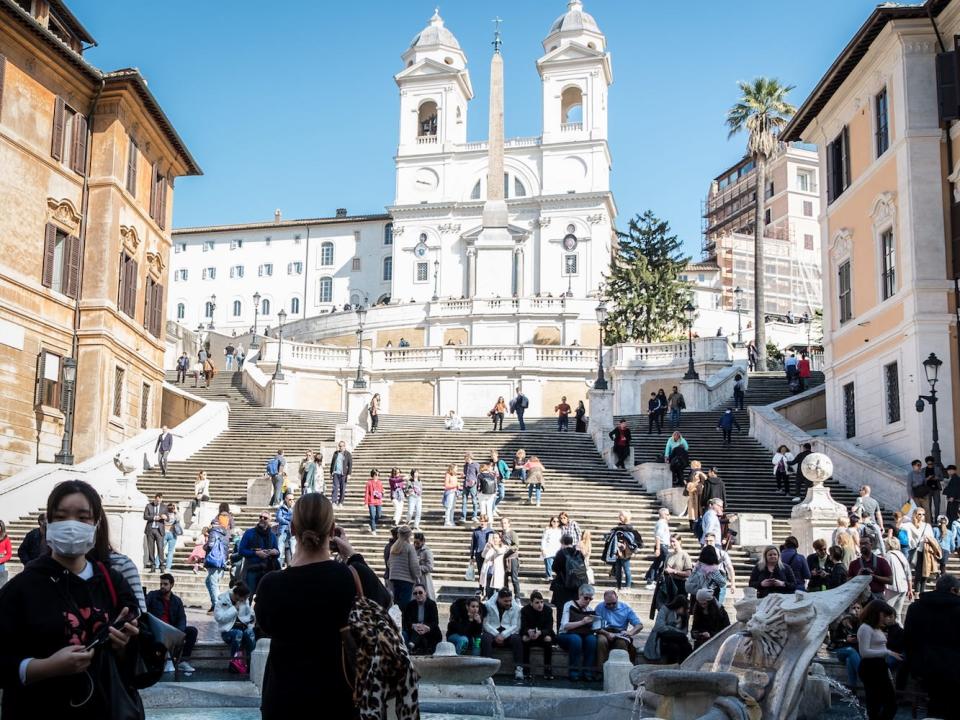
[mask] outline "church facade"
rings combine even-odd
[[[579,0],[572,0],[548,30],[536,68],[541,78],[543,118],[539,137],[503,139],[503,73],[491,82],[491,132],[488,141],[468,141],[467,125],[474,93],[466,55],[437,12],[402,54],[402,69],[394,76],[399,90],[399,130],[395,197],[383,215],[355,216],[339,210],[333,217],[289,221],[277,214],[272,222],[175,229],[167,317],[190,327],[203,326],[239,333],[276,326],[279,310],[284,309],[288,324],[298,320],[298,336],[321,342],[334,331],[344,306],[434,303],[478,299],[567,298],[567,305],[597,332],[594,311],[615,244],[616,207],[609,185],[611,159],[607,136],[608,91],[613,79],[605,36]],[[571,332],[543,334],[555,345],[587,339]],[[430,343],[429,333],[420,333],[420,343]],[[497,47],[493,64],[504,62]]]

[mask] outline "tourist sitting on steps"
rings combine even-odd
[[[481,648],[481,639],[483,631],[483,606],[478,598],[459,598],[451,604],[447,629],[447,641],[454,645],[458,654],[465,654],[479,656]]]
[[[453,431],[462,431],[464,428],[464,419],[458,415],[455,410],[450,410],[447,416],[444,420],[444,426],[446,430]]]
[[[544,679],[549,680],[553,679],[552,664],[552,653],[555,636],[553,615],[552,608],[546,604],[541,593],[535,590],[530,595],[530,603],[521,609],[521,640],[523,644],[523,664],[532,678],[532,671],[530,667],[530,651],[533,646],[541,647],[543,651],[544,663]]]
[[[644,646],[643,653],[645,659],[651,662],[661,661],[668,664],[678,664],[687,658],[692,651],[692,647],[688,638],[688,626],[689,620],[687,595],[678,595],[659,608],[654,626]]]
[[[520,608],[514,601],[513,595],[509,589],[503,587],[485,603],[486,611],[483,623],[483,632],[481,642],[481,654],[485,657],[492,657],[494,648],[511,648],[515,667],[515,679],[523,681],[524,675],[522,665],[523,658],[522,643],[520,635]]]
[[[603,596],[603,602],[598,604],[595,609],[596,614],[601,620],[601,626],[597,633],[597,664],[601,669],[609,657],[610,651],[616,649],[622,649],[628,652],[631,662],[636,662],[636,648],[633,640],[643,629],[643,624],[629,605],[619,600],[617,593],[613,590],[606,590]]]
[[[696,592],[696,601],[693,611],[691,631],[691,636],[694,642],[694,649],[698,648],[731,624],[725,609],[719,605],[715,596],[709,589],[701,589]]]
[[[186,615],[184,605],[180,597],[172,592],[175,580],[172,574],[165,573],[160,576],[160,588],[147,594],[146,599],[147,610],[150,614],[171,626],[175,627],[185,634],[185,639],[178,667],[180,671],[190,675],[194,670],[189,661],[198,636],[198,631],[196,627],[187,625]],[[172,657],[167,663],[166,672],[174,671]]]
[[[230,590],[225,591],[218,596],[214,610],[214,618],[223,641],[229,646],[231,655],[231,668],[235,673],[249,668],[249,658],[256,644],[254,629],[255,616],[250,603],[250,590],[244,582],[240,581]],[[242,663],[233,661],[241,659]]]
[[[594,588],[587,583],[578,588],[578,597],[565,603],[560,617],[558,643],[569,654],[569,677],[571,681],[578,681],[581,677],[588,682],[594,679],[594,669],[596,665],[597,636],[596,631],[600,629],[602,621],[595,611],[588,608],[594,597]]]
[[[418,583],[413,586],[411,601],[403,608],[402,630],[404,639],[411,654],[432,655],[441,639],[442,635],[439,626],[439,616],[436,602],[428,597],[426,588],[422,583]]]
[[[280,569],[280,563],[279,558],[280,552],[277,539],[271,528],[269,511],[264,511],[260,513],[257,525],[245,531],[236,550],[243,559],[242,578],[252,595],[256,594],[260,579],[270,571]]]

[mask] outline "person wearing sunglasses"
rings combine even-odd
[[[277,536],[272,530],[270,522],[271,516],[268,510],[260,513],[257,525],[245,531],[238,546],[238,551],[243,559],[243,569],[242,576],[251,594],[255,596],[260,581],[265,574],[280,567],[279,560],[280,553]]]
[[[413,586],[412,599],[405,607],[402,614],[402,630],[404,639],[411,654],[432,655],[443,636],[439,627],[439,617],[437,603],[428,597],[426,587],[422,583],[418,583]]]

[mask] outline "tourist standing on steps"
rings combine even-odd
[[[471,539],[470,556],[475,565],[477,579],[480,587],[484,588],[484,583],[481,570],[484,560],[483,554],[488,542],[490,535],[494,532],[491,528],[489,519],[485,515],[481,515],[477,521],[478,525],[471,531]]]
[[[401,524],[406,496],[406,492],[407,484],[406,479],[400,472],[399,468],[393,466],[388,480],[391,499],[394,511],[393,516],[393,525],[397,526]]]
[[[279,554],[283,566],[288,566],[295,552],[295,541],[292,534],[292,521],[294,500],[292,492],[285,492],[282,502],[276,513],[275,518],[277,526],[277,535]]]
[[[242,372],[243,365],[245,358],[245,351],[243,347],[242,343],[238,343],[236,350],[237,370]]]
[[[897,712],[896,695],[889,673],[888,658],[903,662],[904,656],[887,649],[887,636],[883,629],[895,623],[896,617],[893,608],[881,600],[873,600],[866,605],[861,614],[861,624],[857,631],[858,652],[860,656],[859,675],[864,685],[865,703],[869,720],[893,720]]]
[[[148,564],[152,572],[158,572],[164,561],[164,524],[167,518],[165,504],[164,506],[162,493],[156,493],[153,502],[146,505],[143,517],[146,522],[144,531],[148,556]]]
[[[958,474],[956,465],[952,464],[946,467],[947,474],[945,480],[944,494],[947,498],[946,511],[947,518],[951,525],[960,517],[960,474]]]
[[[684,475],[689,464],[689,446],[686,440],[677,429],[671,435],[665,446],[664,453],[664,462],[668,463],[672,474],[672,485],[675,487],[683,487],[684,483]]]
[[[503,541],[502,534],[492,530],[488,537],[487,543],[482,552],[483,561],[480,571],[481,584],[484,600],[489,598],[506,585],[506,568],[505,557],[510,549]]]
[[[370,472],[370,477],[365,486],[364,503],[367,506],[369,514],[369,527],[370,531],[373,535],[377,535],[377,524],[381,517],[383,498],[383,487],[379,477],[379,471],[373,468]]]
[[[586,583],[587,579],[585,558],[582,552],[576,548],[573,536],[564,533],[561,537],[561,548],[555,556],[552,566],[554,578],[550,585],[552,593],[551,604],[557,609],[563,608],[567,602],[578,598],[578,588]],[[560,629],[560,616],[558,615],[558,629]]]
[[[167,459],[169,454],[172,449],[173,441],[173,437],[167,426],[163,426],[156,442],[155,451],[158,457],[158,461],[163,477],[166,477],[167,471]]]
[[[616,468],[625,469],[625,464],[629,454],[632,438],[630,429],[625,418],[621,418],[615,428],[608,433],[608,437],[613,441],[613,451],[616,458]]]
[[[668,401],[667,396],[663,388],[660,388],[657,392],[657,397],[659,405],[659,418],[658,423],[661,430],[668,412]]]
[[[505,517],[501,519],[501,536],[504,544],[509,548],[504,558],[505,571],[509,572],[514,595],[518,600],[521,596],[521,592],[519,580],[519,569],[520,563],[519,550],[520,544],[518,534],[511,527],[510,519]]]
[[[37,517],[38,527],[31,530],[26,534],[17,551],[18,558],[23,566],[34,560],[47,554],[48,548],[45,537],[47,525],[47,520],[46,513],[42,512]]]
[[[912,582],[912,574],[909,562],[901,551],[899,542],[895,537],[885,538],[887,552],[885,557],[891,569],[891,582],[884,592],[885,599],[894,609],[897,615],[897,622],[902,624],[905,616],[905,607],[907,602],[912,602],[915,598]]]
[[[811,443],[803,443],[801,452],[797,453],[793,460],[788,462],[789,467],[796,467],[795,490],[794,501],[798,503],[805,493],[807,488],[811,486],[812,482],[805,476],[803,468],[803,462],[808,456],[812,454],[812,447]],[[786,488],[788,495],[790,488]]]
[[[884,530],[883,517],[879,502],[871,497],[872,490],[869,485],[862,485],[859,490],[858,497],[851,509],[851,513],[861,513],[872,522],[875,522],[881,532]]]
[[[273,495],[271,501],[271,507],[275,507],[280,504],[282,497],[283,478],[286,473],[286,461],[282,449],[278,449],[275,455],[266,464],[265,470],[271,481],[273,486]]]
[[[397,540],[390,549],[388,569],[394,600],[398,607],[404,608],[410,602],[414,584],[420,582],[420,565],[416,550],[412,542],[412,529],[408,526],[402,525],[397,528]]]
[[[738,434],[742,434],[742,430],[731,408],[727,408],[722,414],[718,421],[717,428],[722,431],[724,445],[730,447],[732,443],[732,432],[734,427],[736,427]]]
[[[940,546],[933,533],[932,527],[926,519],[926,514],[923,509],[919,508],[914,511],[911,522],[905,526],[908,534],[911,561],[914,568],[914,578],[915,592],[920,593],[925,592],[926,582],[935,576],[938,570],[941,553]],[[864,543],[861,541],[861,557]]]
[[[781,554],[781,562],[792,570],[796,581],[796,589],[802,591],[806,591],[806,584],[811,578],[811,572],[809,566],[805,557],[799,553],[799,542],[795,536],[787,536],[780,548]]]
[[[558,432],[563,431],[568,431],[569,421],[569,415],[572,408],[567,402],[566,396],[562,396],[559,404],[555,406],[554,411],[558,414],[557,419],[557,428]]]
[[[786,445],[780,445],[772,458],[773,471],[775,478],[777,491],[787,494],[789,493],[789,471],[790,463],[794,460],[794,456],[789,450]]]
[[[238,553],[243,559],[243,580],[249,588],[252,594],[256,595],[260,580],[269,572],[280,568],[279,556],[280,552],[276,536],[272,531],[270,522],[271,518],[269,511],[264,511],[259,514],[258,522],[255,526],[245,531],[237,548]]]
[[[673,386],[671,394],[667,397],[667,403],[669,411],[670,421],[670,426],[676,428],[680,425],[682,411],[686,406],[685,400],[683,396],[679,391],[677,386]]]
[[[352,472],[352,453],[346,449],[346,445],[344,441],[340,441],[332,459],[330,469],[333,486],[331,501],[337,507],[341,507],[345,500],[345,492],[348,481]]]
[[[189,366],[189,358],[185,352],[177,359],[176,370],[176,384],[186,383],[186,377]]]
[[[562,511],[558,514],[558,518],[563,534],[570,535],[573,539],[574,545],[579,549],[583,534],[581,528],[575,521],[571,520],[567,511]]]
[[[316,470],[313,451],[307,450],[304,458],[300,460],[298,472],[300,481],[301,495],[306,494],[308,485],[311,489],[310,492],[314,492],[314,482]]]
[[[502,431],[503,427],[503,420],[507,410],[507,406],[503,396],[499,396],[495,404],[488,414],[493,419],[493,431]]]
[[[375,393],[372,397],[369,404],[370,426],[370,433],[376,433],[379,421],[379,416],[381,397],[379,393]]]
[[[744,408],[745,392],[742,374],[736,373],[734,380],[733,392],[734,410],[743,410]]]
[[[209,595],[211,603],[208,613],[213,613],[219,591],[219,583],[223,573],[226,569],[229,555],[229,542],[228,529],[220,523],[216,522],[210,526],[204,550],[205,551],[204,564],[207,574],[205,585]]]
[[[803,392],[806,388],[806,384],[811,375],[811,368],[809,359],[807,353],[803,352],[800,359],[797,364],[797,371],[799,382],[799,391]]]
[[[587,433],[586,410],[582,400],[578,402],[575,412],[575,431],[578,433]]]
[[[686,483],[684,495],[687,497],[687,508],[686,515],[689,525],[689,529],[692,531],[696,522],[701,516],[702,512],[701,507],[701,495],[707,475],[702,471],[702,463],[698,460],[693,460],[690,464],[690,474]]]
[[[434,557],[431,549],[427,546],[424,533],[418,531],[414,533],[413,538],[414,547],[417,553],[420,572],[420,580],[427,592],[427,596],[434,601],[437,599],[434,584],[432,580],[432,573],[434,569]]]
[[[757,597],[761,599],[772,593],[787,594],[793,593],[798,586],[796,578],[791,568],[782,563],[779,549],[774,546],[767,546],[764,551],[761,559],[752,570],[748,584],[757,590]]]
[[[235,347],[231,344],[227,344],[224,349],[225,361],[225,371],[233,371],[233,366],[235,354]]]
[[[456,495],[459,484],[454,465],[450,463],[447,467],[444,477],[443,500],[442,500],[444,511],[444,527],[455,527],[454,517],[456,502]]]
[[[619,511],[618,524],[611,529],[604,541],[603,560],[607,563],[612,565],[612,573],[616,580],[616,585],[618,590],[622,588],[624,584],[629,590],[632,586],[631,559],[636,551],[642,548],[643,542],[639,532],[631,524],[631,512],[626,509]]]
[[[497,450],[492,450],[490,454],[490,459],[489,463],[493,471],[496,476],[497,488],[496,498],[494,502],[494,507],[498,506],[505,499],[506,487],[506,481],[510,476],[511,472],[506,461],[500,458]]]
[[[558,519],[554,516],[548,519],[548,524],[542,533],[540,546],[541,550],[541,558],[544,564],[545,570],[545,574],[544,579],[548,581],[552,579],[554,557],[561,547],[561,536],[562,532],[560,528]]]
[[[654,425],[657,425],[657,432],[662,432],[662,420],[660,400],[658,396],[655,392],[651,392],[648,402],[648,434],[652,434]]]
[[[670,542],[670,529],[669,520],[670,514],[668,509],[661,507],[658,511],[658,518],[654,530],[655,538],[654,559],[646,574],[647,589],[651,590],[655,588],[657,580],[663,568]]]
[[[701,490],[701,515],[705,512],[712,498],[717,498],[726,505],[726,493],[725,484],[718,474],[719,471],[717,467],[711,467],[708,471]]]
[[[525,431],[526,427],[524,421],[524,414],[529,405],[529,399],[522,392],[520,387],[516,387],[516,395],[511,401],[509,406],[511,414],[516,414],[521,431]]]
[[[313,454],[314,472],[313,492],[317,492],[322,494],[326,494],[326,490],[324,477],[323,454],[319,451],[315,451]]]
[[[205,470],[200,470],[195,481],[194,494],[189,506],[189,514],[185,521],[185,526],[192,527],[195,521],[199,521],[199,512],[201,504],[210,500],[210,482]]]
[[[702,532],[700,540],[702,545],[706,544],[706,535],[711,533],[718,538],[723,538],[720,518],[723,513],[723,502],[718,498],[711,498],[708,503],[707,509],[703,514],[701,521],[701,526]]]
[[[748,367],[749,372],[753,372],[757,369],[758,353],[757,349],[753,340],[752,340],[747,343]]]
[[[172,502],[168,502],[166,508],[166,519],[164,523],[164,538],[165,556],[164,569],[169,573],[172,567],[174,553],[176,546],[177,540],[183,533],[183,527],[179,515],[176,504]]]
[[[479,491],[480,512],[492,520],[495,516],[495,502],[497,495],[497,481],[496,476],[487,462],[479,465],[479,472],[477,478],[477,484]]]
[[[545,468],[537,456],[531,456],[525,466],[525,472],[528,495],[526,503],[530,504],[534,502],[538,508],[541,504],[541,499],[544,488],[544,472]]]
[[[472,453],[468,452],[464,456],[464,462],[462,472],[463,485],[462,492],[461,522],[467,522],[467,500],[471,500],[473,519],[474,523],[477,520],[479,512],[478,491],[477,483],[480,470],[480,466],[473,458]]]
[[[917,599],[908,609],[904,629],[907,646],[906,653],[910,661],[912,673],[918,677],[929,698],[927,713],[931,717],[955,718],[957,710],[956,691],[958,676],[957,650],[960,646],[960,579],[947,573],[938,579],[934,591],[926,593]]]
[[[408,482],[405,491],[407,495],[408,509],[407,524],[419,530],[421,525],[422,511],[422,495],[423,489],[418,469],[411,469]]]

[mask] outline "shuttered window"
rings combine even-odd
[[[71,169],[81,175],[86,175],[87,142],[88,138],[86,117],[79,113],[75,113],[73,117],[72,130],[71,157]]]
[[[0,53],[0,118],[2,118],[3,97],[4,91],[5,69],[6,63],[6,59],[4,55]]]
[[[37,357],[37,369],[34,404],[38,406],[42,405],[53,408],[60,409],[61,401],[60,383],[61,375],[62,359],[60,355],[43,350]]]
[[[141,429],[147,429],[149,422],[149,408],[151,391],[151,387],[148,383],[143,383],[141,393],[140,422]]]
[[[150,205],[150,215],[157,223],[161,229],[165,229],[167,188],[168,182],[160,170],[158,165],[155,162],[152,167]]]
[[[849,129],[845,126],[841,132],[827,147],[826,155],[827,163],[827,195],[828,203],[831,203],[843,193],[851,183],[850,150]]]
[[[144,326],[149,333],[159,338],[161,333],[161,328],[163,317],[163,286],[148,277],[146,282],[144,320]]]
[[[122,417],[124,384],[125,378],[125,370],[120,366],[115,367],[113,391],[112,409],[112,415],[116,417]]]
[[[55,225],[48,223],[45,229],[43,262],[41,282],[43,286],[54,290],[75,299],[79,296],[80,252],[80,243],[78,238],[69,235]]]
[[[51,150],[51,156],[58,161],[62,159],[63,151],[66,108],[65,103],[62,98],[56,97],[55,104],[53,122]]]
[[[118,308],[132,319],[135,319],[135,313],[138,275],[137,262],[126,253],[121,253],[119,272]]]
[[[126,173],[126,189],[132,196],[136,197],[137,166],[138,160],[138,150],[136,144],[131,137],[128,144],[128,155]]]

